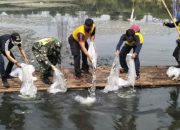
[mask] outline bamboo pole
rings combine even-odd
[[[163,1],[165,0],[161,0],[165,7],[167,11],[173,22],[175,26],[177,31],[178,31],[178,32],[180,36],[180,31],[177,26],[174,19],[173,18],[168,8],[167,7],[166,3]]]

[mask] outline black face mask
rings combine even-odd
[[[126,38],[127,42],[133,42],[134,39],[133,36],[128,37]]]
[[[89,33],[91,31],[91,27],[85,26],[85,31]]]

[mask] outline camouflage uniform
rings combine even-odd
[[[40,71],[44,74],[45,74],[49,73],[51,69],[51,65],[61,64],[61,52],[62,42],[61,42],[54,38],[45,38],[43,39],[42,39],[34,43],[32,47],[32,50],[36,59],[39,64],[40,68]]]

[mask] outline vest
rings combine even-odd
[[[180,32],[180,21],[178,24],[178,29]],[[180,41],[180,34],[178,38]]]
[[[140,43],[141,44],[145,43],[144,42],[144,40],[142,34],[139,32],[135,33],[135,35],[139,37]],[[129,42],[125,41],[125,44],[131,46],[135,46],[135,41]]]
[[[72,35],[74,39],[78,42],[78,33],[82,33],[85,37],[85,41],[87,41],[87,40],[91,35],[93,32],[95,28],[95,24],[93,24],[92,28],[89,33],[86,33],[84,27],[84,25],[82,25],[78,27],[73,31]]]

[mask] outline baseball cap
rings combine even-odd
[[[135,24],[134,24],[129,28],[131,29],[135,31],[135,32],[139,32],[140,30],[140,29],[139,25]]]
[[[11,37],[14,43],[15,41],[17,44],[21,44],[21,38],[19,33],[13,33],[12,32]]]
[[[92,26],[94,22],[91,18],[87,18],[85,21],[85,25],[89,27],[91,27]]]

